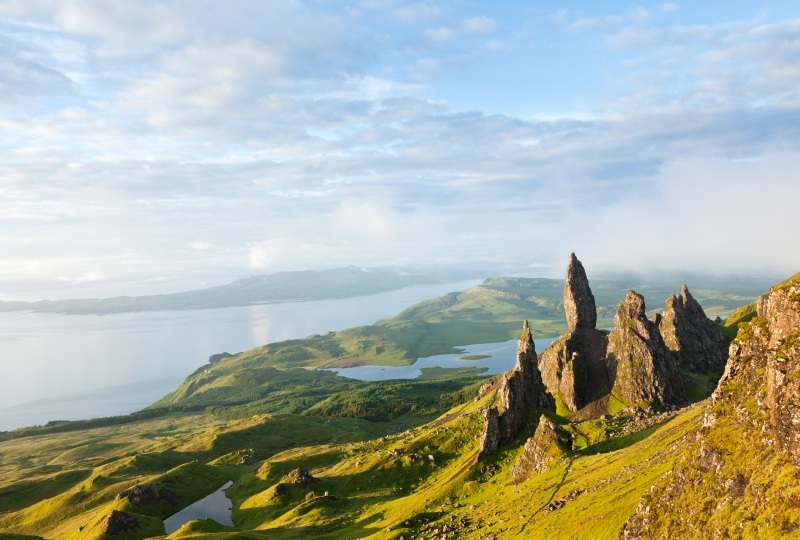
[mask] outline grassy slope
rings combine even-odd
[[[213,491],[226,480],[237,477],[240,468],[224,461],[213,465],[206,464],[227,454],[253,448],[255,457],[262,459],[294,446],[359,440],[376,436],[424,421],[425,417],[381,424],[347,418],[330,421],[320,418],[291,415],[265,415],[238,421],[226,422],[207,415],[187,414],[116,427],[34,437],[0,443],[0,530],[11,533],[40,534],[50,538],[64,538],[84,527],[89,527],[113,509],[124,509],[161,518]],[[151,483],[158,487],[167,487],[179,496],[181,504],[145,509],[128,508],[126,501],[115,501],[114,497],[125,489],[141,483]]]
[[[370,442],[287,450],[267,460],[255,473],[244,473],[227,493],[233,499],[235,528],[248,530],[248,537],[281,539],[320,538],[389,538],[431,536],[455,529],[454,538],[484,538],[492,532],[500,537],[563,538],[614,538],[620,526],[633,511],[645,489],[671,466],[674,450],[684,435],[698,425],[701,407],[691,408],[666,424],[617,442],[623,449],[570,457],[546,473],[532,478],[517,486],[511,483],[510,469],[520,452],[519,444],[506,447],[488,461],[476,461],[477,445],[482,426],[481,403],[467,404],[424,427]],[[309,468],[318,481],[304,489],[289,484],[285,495],[270,499],[276,485],[297,467]],[[560,509],[548,510],[548,504],[569,499]],[[206,538],[230,538],[232,533],[215,533]],[[189,529],[177,532],[175,537],[189,536]]]
[[[482,538],[491,531],[504,537],[523,530],[525,536],[559,538],[610,538],[633,510],[644,489],[670,467],[674,442],[697,425],[700,406],[689,410],[664,425],[603,442],[603,425],[581,425],[580,430],[598,438],[588,450],[558,464],[554,469],[514,487],[509,472],[519,453],[524,437],[488,460],[476,461],[477,446],[483,423],[481,410],[495,397],[491,395],[459,406],[431,423],[414,428],[412,423],[379,424],[346,418],[329,420],[295,415],[258,416],[245,420],[225,422],[206,415],[180,415],[118,427],[35,437],[0,443],[0,530],[23,534],[40,534],[47,538],[97,538],[111,509],[131,511],[151,527],[141,534],[158,535],[160,519],[213,490],[230,478],[236,483],[227,491],[234,503],[235,529],[252,531],[248,538],[349,538],[369,536],[392,538],[429,533],[431,528],[459,526],[459,538]],[[180,497],[180,504],[137,509],[115,495],[141,482],[170,489]],[[172,536],[207,534],[209,539],[233,537],[230,530],[206,522],[194,524]],[[285,476],[298,467],[309,468],[318,481],[305,489],[288,484]],[[239,457],[251,451],[260,464],[253,466],[238,465]],[[278,482],[287,483],[286,495],[268,500]],[[571,497],[562,508],[547,512],[546,505]]]

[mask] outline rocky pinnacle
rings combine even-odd
[[[573,252],[569,258],[564,291],[564,303],[569,330],[573,332],[578,328],[595,328],[597,317],[595,300],[590,288],[588,280],[583,266]]]

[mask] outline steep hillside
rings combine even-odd
[[[800,335],[800,273],[775,287],[758,299],[756,316],[740,325],[737,336],[731,346],[725,373],[704,412],[702,426],[689,440],[690,444],[680,450],[675,467],[648,491],[638,506],[636,514],[627,522],[619,537],[628,539],[676,537],[685,538],[762,538],[797,537],[800,533]]]

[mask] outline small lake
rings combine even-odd
[[[504,342],[463,346],[458,348],[463,352],[456,354],[439,355],[418,359],[414,364],[396,367],[367,365],[348,368],[338,368],[328,369],[342,376],[358,380],[371,381],[394,379],[413,379],[421,376],[423,368],[437,367],[442,368],[458,368],[469,367],[482,368],[485,375],[499,374],[514,367],[516,360],[516,352],[518,344],[517,339]],[[543,338],[534,340],[536,351],[540,353],[557,338]],[[487,358],[468,359],[473,356]]]
[[[192,372],[206,363],[210,355],[222,352],[237,353],[263,344],[369,324],[394,315],[411,305],[449,292],[465,290],[481,280],[409,287],[394,291],[353,298],[256,305],[216,309],[142,312],[101,315],[73,315],[14,312],[0,312],[0,430],[43,424],[51,420],[73,420],[125,414],[141,409],[172,391]]]
[[[232,514],[232,502],[228,498],[225,492],[234,482],[228,481],[215,492],[196,502],[164,520],[165,529],[167,534],[171,534],[190,521],[200,519],[211,519],[222,525],[233,527]]]

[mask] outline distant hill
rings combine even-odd
[[[352,297],[390,291],[409,286],[449,282],[483,277],[480,270],[458,269],[417,269],[394,267],[369,268],[350,266],[342,268],[314,271],[290,271],[244,278],[225,285],[205,289],[155,295],[37,301],[33,302],[9,301],[0,301],[0,311],[31,311],[43,313],[86,314],[102,314],[126,312],[217,308],[256,304]]]

